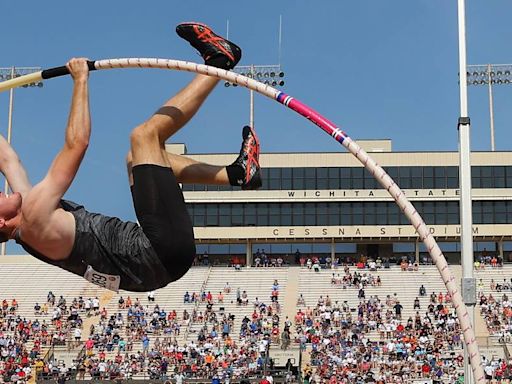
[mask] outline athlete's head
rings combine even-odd
[[[17,192],[10,195],[6,195],[0,191],[0,242],[4,242],[9,239],[9,235],[12,230],[8,225],[9,221],[18,215],[21,209],[22,199],[21,195]]]

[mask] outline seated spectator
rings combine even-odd
[[[419,296],[425,296],[426,294],[426,289],[423,284],[422,284],[419,289]]]
[[[41,315],[41,307],[37,302],[34,307],[34,314],[37,315]]]
[[[184,295],[184,303],[190,303],[190,295],[188,291],[186,291]]]

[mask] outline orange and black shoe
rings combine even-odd
[[[180,23],[175,29],[178,35],[189,42],[198,51],[205,61],[205,64],[219,68],[229,70],[235,67],[241,58],[242,53],[240,48],[235,44],[217,35],[207,26],[203,24],[192,22]]]
[[[254,190],[260,188],[262,185],[259,161],[259,156],[260,150],[259,141],[253,128],[245,126],[242,133],[243,139],[242,146],[238,158],[230,165],[226,167],[231,186],[239,186],[244,190]]]

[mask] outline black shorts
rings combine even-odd
[[[134,184],[131,189],[135,212],[140,225],[149,240],[160,260],[167,270],[173,281],[183,276],[190,268],[196,255],[195,242],[192,223],[186,207],[182,191],[171,168],[150,164],[143,164],[132,167]]]

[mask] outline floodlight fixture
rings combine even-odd
[[[489,102],[490,128],[491,134],[491,150],[495,151],[494,134],[494,118],[493,95],[493,85],[508,85],[512,83],[512,64],[485,64],[481,65],[471,65],[467,66],[467,85],[488,85]]]

